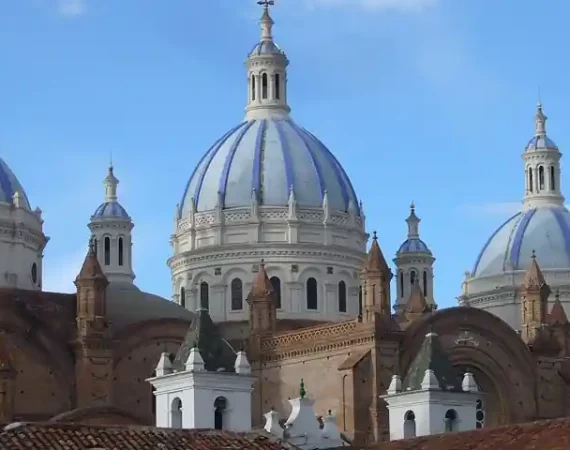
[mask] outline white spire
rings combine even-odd
[[[113,166],[114,165],[110,164],[107,177],[104,179],[105,189],[105,202],[113,202],[117,201],[117,188],[119,181],[115,176],[113,170]]]
[[[523,155],[523,159],[525,163],[525,192],[523,203],[525,209],[530,209],[542,206],[564,206],[564,198],[561,191],[560,151],[554,143],[547,135],[546,125],[547,117],[544,112],[542,104],[539,100],[535,117],[535,134],[528,144]]]
[[[260,40],[249,55],[246,62],[246,66],[248,70],[248,102],[246,108],[246,120],[264,119],[273,116],[287,116],[290,111],[287,101],[287,91],[286,87],[287,79],[286,68],[289,62],[286,56],[274,42],[272,32],[274,22],[270,15],[269,7],[274,5],[274,0],[262,0],[257,3],[263,7],[263,12],[260,21],[261,35]]]
[[[416,216],[415,211],[415,205],[413,201],[410,206],[410,214],[406,221],[408,225],[408,238],[419,238],[419,224],[421,220]]]

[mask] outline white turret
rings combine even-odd
[[[413,202],[410,206],[410,214],[406,221],[408,228],[407,239],[402,243],[393,260],[397,268],[397,298],[394,307],[396,313],[400,313],[404,311],[415,286],[420,288],[428,306],[436,310],[437,306],[433,294],[433,266],[435,259],[425,242],[420,238],[419,227],[421,220],[415,213],[415,206]]]
[[[290,111],[287,101],[287,77],[286,68],[289,62],[286,56],[274,42],[272,32],[274,22],[269,13],[269,6],[274,4],[274,0],[265,0],[257,2],[265,8],[260,21],[261,31],[260,41],[248,56],[246,63],[248,71],[248,101],[246,109],[246,120],[261,119],[271,116],[287,116]]]
[[[107,176],[104,180],[105,190],[105,201],[96,210],[92,216],[89,225],[92,235],[95,240],[98,259],[105,274],[110,282],[120,282],[132,284],[135,277],[132,266],[132,237],[131,232],[134,226],[130,217],[126,211],[118,201],[117,188],[119,181],[115,176],[113,166],[110,164]]]
[[[523,158],[525,165],[525,194],[523,200],[524,209],[530,209],[539,206],[563,206],[564,202],[564,198],[561,192],[561,181],[560,160],[562,156],[555,143],[547,137],[546,128],[547,116],[544,114],[541,102],[539,101],[535,118],[535,135],[528,143],[523,154]]]

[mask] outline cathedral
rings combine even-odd
[[[410,382],[415,367],[431,368],[435,353],[446,355],[445,378],[440,387],[469,385],[464,397],[472,403],[477,428],[570,415],[570,326],[566,314],[570,298],[570,216],[562,194],[561,153],[546,131],[546,116],[540,103],[535,116],[535,133],[524,149],[524,196],[520,212],[506,220],[486,242],[462,285],[458,307],[438,310],[433,291],[435,256],[420,235],[420,219],[413,203],[406,220],[407,234],[390,266],[366,220],[364,208],[341,164],[319,138],[291,119],[287,85],[289,59],[274,39],[270,2],[262,2],[261,37],[246,57],[247,102],[244,119],[214,142],[198,162],[177,205],[170,242],[174,253],[167,263],[172,272],[172,300],[144,292],[136,286],[132,262],[136,251],[130,238],[135,223],[119,200],[118,179],[112,166],[104,180],[104,200],[93,212],[88,225],[91,232],[84,263],[75,280],[75,295],[42,291],[42,258],[49,239],[43,233],[42,210],[33,209],[20,182],[5,163],[0,159],[0,271],[0,421],[76,422],[94,424],[154,424],[157,408],[164,408],[160,376],[190,367],[226,374],[246,369],[236,362],[247,355],[247,372],[238,391],[251,381],[253,388],[249,413],[253,426],[261,426],[266,413],[287,417],[290,399],[298,396],[300,380],[319,415],[333,411],[342,436],[356,445],[388,440],[395,420],[409,421],[420,413],[397,409],[394,398],[423,381]],[[196,404],[201,414],[212,414],[216,429],[222,426],[233,405],[220,395],[210,405]],[[178,413],[191,411],[179,402],[165,406]]]

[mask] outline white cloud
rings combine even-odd
[[[77,17],[83,15],[87,9],[87,5],[86,0],[57,0],[58,11],[62,16],[69,17]]]
[[[305,0],[307,5],[315,7],[339,7],[362,8],[367,10],[386,11],[413,12],[420,12],[435,6],[440,0]]]

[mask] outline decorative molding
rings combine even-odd
[[[465,330],[459,334],[454,341],[455,346],[464,346],[473,347],[477,348],[480,345],[478,341],[466,330]]]

